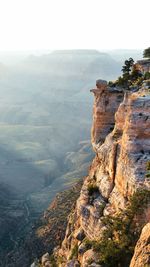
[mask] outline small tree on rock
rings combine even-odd
[[[125,87],[129,88],[130,83],[131,73],[134,62],[135,61],[131,58],[128,59],[130,60],[125,60],[124,65],[122,68],[123,75],[121,76],[123,77],[119,77],[118,81],[118,85],[121,85]]]
[[[125,60],[124,64],[125,62],[125,64],[122,68],[123,76],[125,79],[129,79],[130,75],[131,69],[134,63],[134,60],[131,58],[128,59],[130,60]]]

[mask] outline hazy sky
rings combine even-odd
[[[43,49],[76,49],[80,48],[95,49],[133,48],[136,49],[150,47],[150,36],[149,32],[150,22],[149,16],[150,4],[150,0],[67,0],[0,0],[0,50],[20,50]]]

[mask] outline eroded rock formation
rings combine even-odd
[[[93,123],[91,135],[92,143],[96,155],[90,167],[89,174],[84,180],[78,200],[75,207],[69,216],[65,237],[60,248],[54,250],[53,260],[57,262],[55,266],[66,267],[95,267],[103,267],[100,262],[100,255],[91,244],[91,241],[99,241],[103,235],[107,227],[104,223],[104,218],[108,216],[116,216],[126,211],[131,199],[131,196],[141,188],[149,192],[150,188],[150,182],[149,175],[146,175],[147,171],[146,166],[150,159],[150,143],[149,139],[150,133],[150,95],[144,86],[137,92],[126,92],[120,89],[113,89],[108,86],[106,81],[101,80],[97,80],[96,84],[96,88],[91,90],[94,94]],[[140,237],[136,245],[134,254],[131,261],[131,254],[127,265],[131,267],[146,267],[150,266],[150,206],[143,206],[142,214],[136,218],[136,225],[146,225],[143,229]]]
[[[139,241],[138,239],[137,245],[136,245],[134,254],[131,262],[130,267],[135,267],[148,266],[146,267],[150,266],[150,223],[147,223],[143,229]]]
[[[102,142],[104,142],[105,138],[109,132],[110,133],[113,130],[115,122],[115,118],[114,117],[115,113],[117,110],[120,103],[122,102],[124,94],[122,90],[117,89],[113,89],[107,86],[107,82],[103,80],[97,80],[96,83],[96,88],[95,88],[90,91],[94,93],[94,97],[93,118],[93,124],[91,134],[91,139],[93,147],[93,148],[96,152],[99,145],[100,146]]]
[[[149,152],[150,148],[149,138],[150,120],[149,114],[150,108],[150,95],[142,89],[135,93],[125,93],[124,98],[122,90],[110,89],[105,81],[98,80],[97,83],[97,88],[91,90],[94,94],[95,98],[93,114],[92,143],[96,156],[91,165],[89,174],[85,179],[75,209],[70,216],[65,238],[58,253],[59,257],[63,258],[62,263],[58,266],[81,266],[85,267],[92,266],[99,266],[96,253],[86,244],[85,240],[98,240],[103,233],[104,227],[102,220],[106,215],[112,215],[117,214],[120,210],[124,210],[128,203],[130,198],[138,188],[143,188],[150,189],[150,181],[146,176],[146,164],[150,158]],[[144,257],[141,251],[141,242],[146,242],[150,237],[150,231],[146,237],[144,228],[141,236],[136,248],[134,257],[130,266],[145,266],[136,263],[138,257]],[[150,221],[150,208],[144,212],[143,220],[145,224]],[[149,246],[147,246],[144,253],[149,250]],[[142,258],[138,263],[142,262]],[[149,229],[147,224],[146,229]]]

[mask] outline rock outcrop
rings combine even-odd
[[[147,223],[143,229],[139,241],[138,239],[137,245],[136,245],[134,254],[131,262],[130,267],[140,267],[144,266],[146,267],[150,266],[150,223]]]
[[[96,152],[97,149],[105,139],[108,133],[112,131],[114,127],[115,121],[114,115],[117,110],[120,103],[122,102],[124,94],[122,90],[117,89],[113,89],[107,86],[107,82],[103,80],[97,80],[96,83],[96,88],[91,90],[94,94],[95,99],[94,103],[93,112],[93,124],[91,134],[91,140],[93,147],[93,148]]]
[[[92,143],[96,156],[91,165],[89,174],[85,179],[75,209],[70,216],[65,238],[60,249],[56,254],[63,258],[62,263],[58,266],[78,266],[73,263],[78,261],[82,267],[94,266],[99,266],[96,253],[87,245],[87,240],[99,240],[102,235],[105,228],[102,219],[107,215],[114,215],[126,208],[132,195],[140,188],[150,189],[150,181],[146,174],[146,165],[150,158],[150,146],[149,139],[150,119],[149,115],[150,107],[150,95],[142,89],[135,93],[126,92],[123,100],[123,91],[118,89],[113,89],[108,87],[106,82],[98,80],[97,83],[97,88],[91,90],[94,94],[95,98],[93,116],[92,139]],[[145,266],[143,265],[135,265],[137,260],[137,254],[140,254],[141,244],[139,240],[131,266]],[[144,211],[143,224],[150,222],[150,210],[149,208]],[[146,238],[144,228],[141,237],[144,242],[150,238],[150,232]],[[145,252],[150,248],[147,246]]]

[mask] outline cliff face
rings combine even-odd
[[[150,158],[149,152],[150,148],[149,138],[150,120],[149,114],[150,108],[150,96],[142,89],[136,93],[126,93],[123,100],[123,92],[118,90],[113,90],[108,87],[105,81],[97,81],[97,88],[91,90],[94,94],[95,98],[93,116],[92,139],[92,143],[96,156],[90,168],[89,174],[85,179],[75,209],[70,216],[65,238],[58,253],[63,259],[63,263],[58,266],[101,266],[96,264],[97,260],[97,254],[85,244],[85,240],[98,240],[101,236],[105,228],[103,224],[102,219],[107,215],[113,215],[126,208],[130,198],[138,188],[143,188],[150,189],[150,181],[146,176],[146,164]],[[149,208],[144,211],[142,218],[144,224],[150,222],[150,210]],[[145,266],[135,264],[135,259],[133,259],[131,266]],[[92,264],[88,263],[90,258]]]
[[[144,227],[141,234],[140,239],[139,239],[135,248],[135,252],[132,259],[130,266],[131,267],[135,267],[148,266],[146,267],[150,266],[150,223],[147,223]]]
[[[98,147],[103,143],[108,133],[112,132],[115,123],[115,119],[114,115],[117,110],[120,103],[122,102],[123,98],[123,91],[121,90],[112,89],[107,87],[107,82],[102,80],[97,80],[96,84],[97,88],[91,90],[94,94],[95,102],[94,100],[93,115],[93,123],[91,133],[91,140],[93,147],[94,150],[97,151]]]

